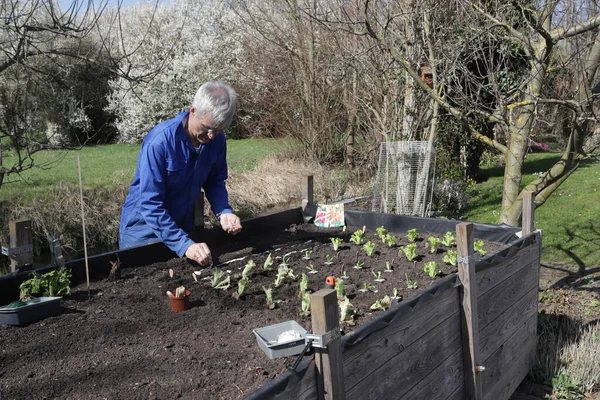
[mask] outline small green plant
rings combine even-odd
[[[401,251],[403,252],[409,262],[417,258],[418,256],[416,249],[416,245],[415,243],[411,243],[409,244],[401,247]]]
[[[307,291],[302,294],[301,309],[300,315],[304,317],[310,316],[310,298],[311,294],[310,291]]]
[[[341,277],[339,278],[342,279],[344,280],[349,278],[349,276],[348,276],[346,271],[343,271],[343,273]]]
[[[399,295],[398,292],[397,288],[393,288],[393,294],[391,298],[392,299],[400,300],[403,297]]]
[[[272,257],[272,253],[269,253],[263,264],[263,270],[266,271],[273,270],[274,262]]]
[[[443,257],[443,261],[447,264],[449,264],[455,266],[457,265],[458,256],[458,252],[453,250],[448,250],[446,254]]]
[[[52,297],[64,294],[70,294],[70,280],[72,275],[71,270],[64,267],[60,267],[62,268],[40,275],[35,272],[31,274],[31,278],[20,284],[20,301],[26,301],[32,298],[42,296],[48,296]]]
[[[445,233],[444,237],[441,241],[444,246],[449,247],[450,247],[456,244],[456,238],[454,234],[450,231],[449,231]]]
[[[552,399],[573,400],[586,398],[581,382],[577,379],[569,375],[565,370],[561,370],[551,381],[553,390]]]
[[[296,278],[295,273],[294,275],[293,270],[286,265],[282,264],[279,265],[276,278],[275,283],[274,282],[275,287],[279,287],[284,281],[286,279],[295,280]]]
[[[340,309],[340,323],[345,323],[349,325],[353,325],[354,324],[353,317],[353,306],[348,298],[349,297],[344,297],[344,299],[339,303]]]
[[[242,277],[238,282],[238,286],[237,293],[234,294],[234,298],[239,299],[243,294],[248,283],[249,283],[249,279],[246,277]]]
[[[337,238],[331,237],[330,240],[332,243],[332,244],[334,251],[338,251],[339,250],[342,243],[343,243],[343,239],[341,238]]]
[[[308,289],[309,281],[308,276],[304,273],[303,272],[300,280],[299,283],[299,294],[301,298]]]
[[[308,260],[310,260],[313,253],[313,251],[312,249],[308,249],[304,251],[304,254],[303,259]]]
[[[377,291],[376,287],[372,285],[371,286],[368,282],[364,282],[363,287],[362,289],[359,289],[359,292],[371,292],[376,293]]]
[[[369,257],[371,257],[374,253],[376,245],[372,242],[371,241],[367,241],[363,246],[362,248]]]
[[[349,240],[357,245],[361,245],[363,243],[364,239],[364,231],[360,229],[354,232]]]
[[[311,274],[315,274],[318,273],[318,272],[312,263],[308,263],[310,264],[305,268],[307,268],[309,272],[307,273]]]
[[[281,300],[277,300],[273,298],[272,288],[267,288],[264,286],[262,286],[263,291],[265,292],[267,305],[268,309],[272,309],[271,310],[275,308],[277,304],[282,302]]]
[[[388,233],[387,229],[383,226],[379,226],[381,227],[376,228],[376,233],[378,237],[382,240],[382,242],[384,241],[385,237]]]
[[[333,262],[335,258],[335,256],[327,254],[326,256],[325,254],[325,260],[324,264],[329,265],[333,264]]]
[[[253,260],[249,260],[245,266],[242,272],[242,278],[246,278],[248,279],[250,278],[253,271],[256,267],[256,265],[254,261]]]
[[[344,280],[342,279],[337,279],[335,285],[335,290],[337,294],[338,299],[341,299],[345,297],[344,290]]]
[[[384,243],[387,244],[388,247],[392,247],[396,244],[397,238],[397,236],[389,235],[391,234],[386,234],[386,235],[384,238]]]
[[[353,267],[355,269],[361,269],[363,268],[364,262],[360,262],[358,259]]]
[[[370,306],[370,309],[375,311],[378,310],[384,311],[388,309],[390,307],[391,301],[390,297],[386,295],[384,298],[376,300],[376,302]]]
[[[384,282],[385,280],[385,279],[381,277],[381,271],[376,271],[378,272],[372,271],[371,271],[373,275],[375,278],[375,282],[379,282],[377,283]]]
[[[430,250],[429,250],[432,254],[436,253],[437,249],[437,246],[441,243],[441,239],[440,239],[436,237],[430,236],[428,239]]]
[[[417,240],[418,236],[419,236],[416,227],[415,229],[411,229],[407,231],[407,238],[409,241],[409,242],[413,243]]]
[[[441,271],[438,266],[437,262],[433,261],[426,263],[423,270],[425,271],[433,280],[436,276],[441,274]]]
[[[407,274],[405,274],[406,279],[407,283],[407,288],[410,289],[417,289],[418,287],[417,282],[415,281],[409,280]]]
[[[387,261],[386,260],[385,271],[386,272],[393,272],[393,267],[391,262]]]
[[[280,268],[282,266],[286,268],[289,267],[289,254],[283,255],[281,263],[279,264]]]
[[[482,240],[476,240],[474,243],[474,250],[480,254],[482,256],[484,256],[487,252],[488,251],[484,250],[484,241]]]
[[[230,277],[226,274],[220,269],[216,267],[212,269],[212,273],[211,286],[215,289],[228,290],[230,286]]]

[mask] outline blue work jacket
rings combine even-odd
[[[180,257],[184,256],[187,248],[195,242],[188,237],[193,229],[193,213],[195,204],[202,187],[215,215],[232,212],[228,199],[225,181],[228,177],[226,158],[226,141],[224,133],[219,135],[198,150],[194,148],[184,130],[183,122],[189,115],[189,111],[178,114],[175,118],[160,123],[149,132],[143,141],[138,158],[137,169],[121,214],[119,245],[121,249],[159,241],[163,242]]]

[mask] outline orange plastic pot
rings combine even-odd
[[[179,312],[187,310],[189,307],[189,298],[191,293],[190,290],[186,289],[184,298],[182,297],[168,296],[170,301],[171,307],[173,312]]]

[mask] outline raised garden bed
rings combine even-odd
[[[116,253],[89,260],[94,277],[89,292],[84,283],[75,287],[71,296],[63,298],[63,314],[21,328],[0,327],[2,357],[0,363],[0,398],[53,397],[64,398],[171,398],[175,397],[212,399],[271,398],[283,391],[285,398],[299,398],[316,391],[309,355],[299,369],[299,375],[284,371],[295,361],[295,356],[270,361],[258,345],[252,329],[293,319],[311,332],[310,317],[301,316],[298,281],[287,280],[273,290],[274,299],[281,300],[273,310],[268,309],[263,286],[273,285],[277,271],[260,271],[269,252],[275,257],[275,269],[284,259],[297,276],[305,272],[312,292],[322,289],[327,275],[347,275],[345,290],[356,312],[350,324],[344,323],[345,372],[353,386],[347,385],[348,398],[360,398],[372,390],[365,384],[375,376],[386,377],[382,370],[372,375],[381,362],[373,360],[375,347],[363,348],[400,314],[414,319],[425,303],[439,305],[419,320],[429,326],[411,334],[416,339],[422,334],[439,330],[438,342],[447,344],[438,354],[446,354],[433,369],[456,358],[462,372],[463,356],[461,347],[447,347],[461,342],[460,320],[455,321],[448,316],[458,315],[460,282],[454,273],[457,268],[442,261],[451,245],[432,253],[425,246],[429,237],[442,237],[445,232],[454,230],[455,222],[347,211],[348,229],[320,229],[303,222],[301,212],[290,210],[272,218],[246,223],[242,237],[230,238],[216,231],[206,235],[220,269],[231,271],[232,286],[228,291],[212,289],[206,280],[193,280],[194,266],[179,258],[146,265],[144,257],[167,257],[168,253],[153,245],[137,252],[119,253],[123,276],[115,282],[106,281],[111,261],[116,260]],[[486,255],[472,257],[488,271],[480,282],[488,286],[499,277],[489,272],[494,265],[508,264],[506,260],[540,242],[530,240],[513,247],[515,229],[476,225],[475,236],[485,240]],[[172,313],[165,291],[181,285],[191,290],[191,308],[185,312]],[[242,269],[252,259],[258,266],[239,301],[233,298]],[[376,243],[375,253],[370,257],[357,244],[349,242],[351,234],[366,225],[365,239]],[[399,248],[408,244],[407,229],[417,228],[417,259],[409,262]],[[385,296],[393,296],[394,291],[402,301],[387,312],[371,310],[371,305]],[[376,235],[375,228],[383,225],[398,238],[396,246],[387,247]],[[412,346],[408,342],[402,345],[411,351],[411,361],[431,360],[431,356],[418,353],[437,346]],[[0,293],[10,293],[24,276],[13,275],[0,281]],[[455,369],[450,393],[464,393],[464,377]],[[433,279],[422,270],[428,261],[436,261],[442,273]],[[530,328],[531,322],[519,320],[518,326],[510,327],[500,324],[496,328],[512,334],[524,324]],[[527,273],[506,275],[502,280],[512,276],[511,287],[518,288]],[[497,323],[494,308],[479,310],[481,317]],[[344,238],[341,248],[334,252],[330,237]],[[531,302],[517,290],[515,296],[529,311]],[[81,267],[73,265],[74,280],[82,277]],[[529,266],[537,261],[535,252],[525,258]],[[378,354],[388,360],[401,351]],[[381,274],[385,281],[376,283],[373,272]],[[424,378],[411,375],[416,386]],[[308,274],[310,264],[318,273]],[[392,271],[386,272],[386,262],[390,262]],[[371,290],[359,292],[367,283]],[[483,338],[487,349],[492,349],[487,339]],[[332,264],[324,264],[331,257],[335,257]],[[370,361],[366,367],[359,357]],[[454,329],[442,326],[444,321]]]

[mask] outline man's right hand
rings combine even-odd
[[[189,247],[186,251],[185,256],[192,260],[196,261],[202,266],[208,266],[212,265],[212,259],[210,251],[206,243],[195,243]]]

